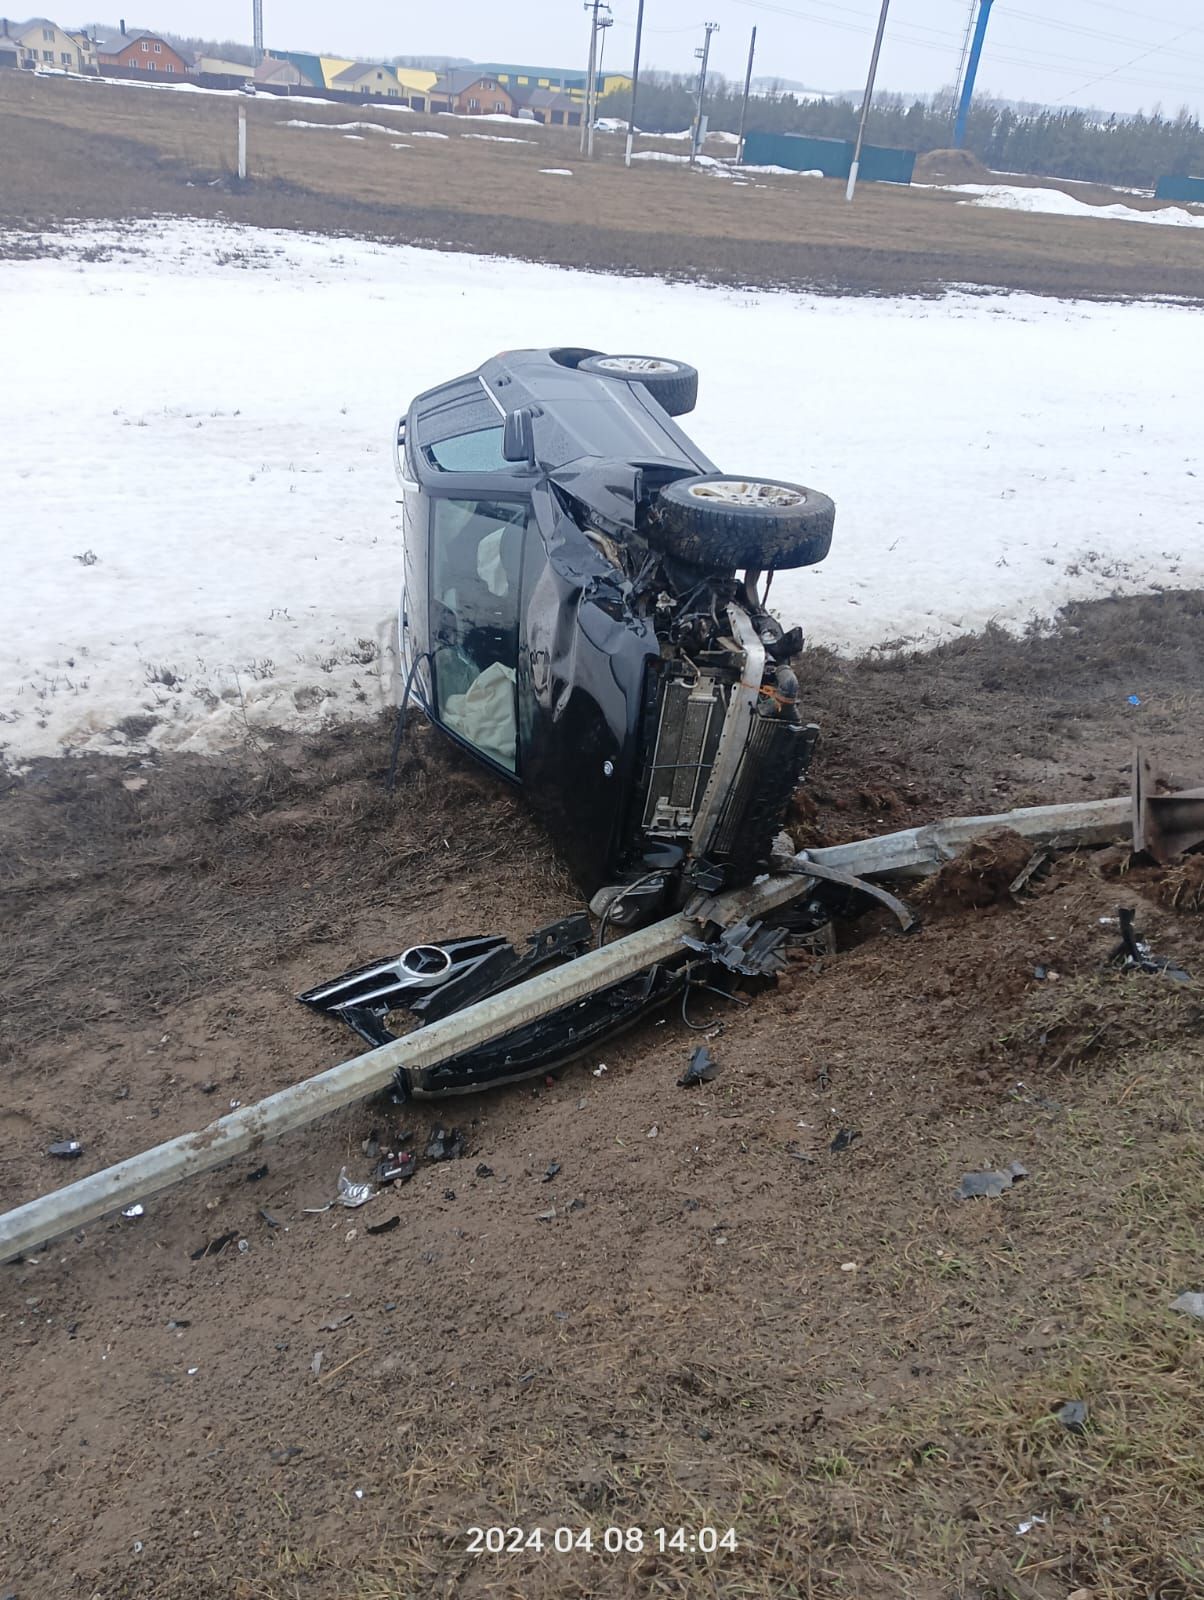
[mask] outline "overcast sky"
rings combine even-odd
[[[1118,109],[1204,110],[1204,7],[1196,0],[1070,0],[994,0],[978,87],[1008,98]],[[265,38],[268,48],[313,49],[366,58],[428,53],[561,66],[583,65],[588,50],[588,19],[580,0],[440,0],[440,4],[396,4],[394,0],[264,0]],[[646,0],[644,65],[676,71],[694,70],[693,52],[707,20],[721,24],[710,54],[713,67],[731,77],[742,78],[751,26],[758,26],[756,73],[798,80],[815,89],[848,89],[864,81],[879,0]],[[882,89],[931,91],[955,80],[972,0],[892,0],[879,76]],[[251,0],[149,0],[144,13],[136,0],[126,0],[128,22],[188,34],[251,40]],[[605,63],[630,67],[637,0],[612,0],[614,23],[605,42]]]

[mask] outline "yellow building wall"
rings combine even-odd
[[[33,58],[39,65],[77,71],[94,64],[94,56],[81,50],[80,43],[55,24],[47,24],[39,19],[13,33],[25,50],[33,53]],[[45,40],[44,32],[50,32],[53,36],[52,40]],[[45,60],[45,51],[52,52],[52,60]],[[64,63],[63,54],[69,55],[69,61]]]

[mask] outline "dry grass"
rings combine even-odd
[[[236,115],[231,99],[9,75],[0,76],[0,135],[7,157],[0,179],[0,219],[16,223],[76,216],[122,217],[168,212],[227,216],[248,222],[352,231],[615,271],[653,271],[741,284],[803,284],[839,292],[931,292],[950,282],[1068,294],[1204,294],[1204,270],[1187,229],[1126,227],[965,207],[946,194],[868,185],[850,208],[837,181],[760,177],[747,186],[659,162],[623,169],[620,138],[604,138],[593,166],[579,159],[575,131],[415,117],[387,107],[313,106],[260,97],[248,105],[253,186],[245,195],[229,192]],[[341,132],[285,126],[292,119],[319,123],[374,122],[397,130],[348,140]],[[480,132],[528,140],[521,144],[469,137]],[[544,174],[546,167],[568,167],[573,179]]]

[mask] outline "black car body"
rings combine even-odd
[[[498,355],[473,372],[416,397],[398,428],[396,465],[404,489],[405,580],[400,627],[407,684],[434,722],[505,781],[520,785],[587,894],[611,885],[613,919],[628,923],[694,885],[712,889],[743,882],[764,870],[790,794],[807,762],[816,732],[801,716],[790,659],[802,642],[796,629],[787,635],[756,596],[762,570],[818,560],[831,536],[832,502],[798,486],[725,478],[668,414],[692,407],[698,376],[680,363],[569,350],[531,350]]]

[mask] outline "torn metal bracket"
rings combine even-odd
[[[692,935],[683,935],[683,945],[706,956],[710,960],[736,973],[749,976],[772,977],[784,970],[787,964],[784,949],[789,934],[786,928],[766,928],[762,923],[744,920],[725,930],[714,940]]]

